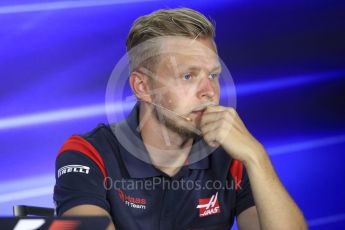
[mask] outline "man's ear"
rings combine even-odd
[[[139,100],[148,101],[146,102],[151,102],[150,92],[151,90],[149,86],[149,80],[147,76],[141,73],[134,71],[133,71],[130,76],[129,81],[131,88],[134,94],[138,99]]]

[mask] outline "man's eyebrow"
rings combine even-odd
[[[181,66],[184,71],[197,71],[201,69],[200,66],[182,66],[184,65]],[[220,65],[218,65],[216,66],[213,68],[212,68],[210,72],[212,72],[220,70],[221,72],[222,68]]]
[[[222,69],[223,68],[219,65],[215,67],[211,70],[211,72],[219,70],[220,72]]]

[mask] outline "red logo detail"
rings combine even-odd
[[[80,222],[79,221],[71,220],[54,220],[50,227],[49,226],[49,230],[58,230],[62,229],[71,230],[77,229],[77,228],[80,224]]]
[[[120,199],[124,202],[126,201],[134,204],[141,205],[146,205],[147,202],[146,199],[143,198],[133,197],[129,195],[126,195],[123,190],[119,189],[118,190],[118,194]]]
[[[199,210],[199,216],[201,217],[205,217],[207,216],[216,214],[221,212],[220,209],[220,207],[218,201],[218,191],[217,193],[211,196],[211,198],[207,198],[199,199],[199,204],[197,207]]]
[[[119,189],[118,191],[119,197],[124,203],[125,200],[125,195],[123,191]]]

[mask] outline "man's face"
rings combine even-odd
[[[162,54],[155,72],[156,78],[151,80],[150,89],[152,93],[151,98],[153,103],[160,105],[168,110],[157,107],[155,109],[155,115],[158,120],[168,128],[186,137],[194,137],[198,136],[187,126],[190,125],[198,129],[200,124],[201,117],[207,104],[219,104],[220,87],[219,86],[219,75],[221,71],[221,66],[213,43],[211,39],[199,39],[195,40],[186,38],[178,38],[174,39],[170,38],[163,41],[162,48],[166,53]],[[176,115],[178,114],[184,117],[188,117],[189,121]]]

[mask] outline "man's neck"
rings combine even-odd
[[[168,128],[159,122],[157,120],[154,116],[147,116],[142,109],[140,109],[139,118],[139,122],[143,121],[143,119],[145,123],[141,125],[141,135],[145,146],[148,152],[150,158],[154,166],[162,171],[172,177],[180,170],[187,160],[192,147],[193,139],[184,137]]]

